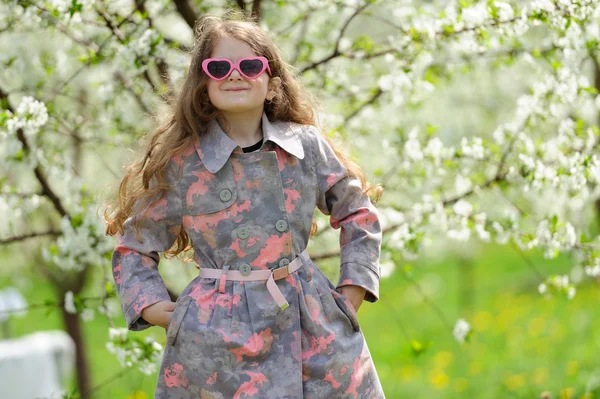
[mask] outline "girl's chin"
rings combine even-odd
[[[257,104],[231,104],[219,106],[217,108],[222,111],[225,112],[229,112],[236,113],[245,112],[253,110],[255,110],[261,106],[261,103]]]

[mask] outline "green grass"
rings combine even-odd
[[[582,398],[587,385],[600,377],[597,355],[600,351],[600,290],[596,283],[585,278],[572,301],[558,295],[548,299],[537,294],[538,277],[524,260],[508,247],[488,245],[473,259],[446,258],[438,261],[421,259],[412,262],[412,279],[427,294],[427,300],[398,268],[391,277],[381,280],[381,300],[374,304],[364,303],[359,312],[359,319],[388,398],[537,398],[546,390],[555,398]],[[145,376],[134,369],[111,381],[121,370],[116,358],[105,349],[109,325],[105,318],[97,314],[94,320],[83,324],[91,371],[92,386],[100,386],[94,393],[93,398],[139,398],[152,397],[156,375]],[[24,318],[12,318],[10,327],[16,336],[40,330],[61,328],[60,314],[55,310],[47,315],[45,310],[34,309]],[[550,262],[538,254],[527,254],[541,274],[564,273],[570,271],[572,262],[566,255]],[[33,281],[32,289],[24,292],[29,303],[41,303],[54,295],[51,288],[40,279]],[[470,322],[475,331],[468,342],[462,345],[454,340],[451,329],[457,319],[462,317]],[[150,334],[164,344],[164,332],[156,327],[137,334]],[[425,351],[416,356],[411,350],[410,339],[428,346]],[[125,326],[121,316],[116,321],[119,326]],[[85,295],[99,295],[91,289]],[[599,391],[586,397],[600,397]],[[10,283],[0,281],[0,286]]]

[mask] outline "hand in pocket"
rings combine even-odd
[[[154,304],[142,310],[142,318],[151,324],[160,326],[167,329],[170,319],[177,303],[169,301],[162,301]]]

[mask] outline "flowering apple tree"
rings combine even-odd
[[[587,279],[600,277],[600,242],[588,226],[600,189],[600,163],[598,118],[600,81],[600,3],[593,0],[476,1],[344,0],[271,1],[115,0],[4,0],[0,6],[0,207],[4,222],[0,243],[17,251],[27,249],[40,272],[59,289],[58,305],[68,314],[90,320],[96,311],[110,320],[108,350],[116,354],[125,367],[140,367],[146,374],[155,372],[162,347],[151,340],[135,339],[113,322],[108,303],[116,298],[109,274],[113,240],[107,236],[98,209],[104,185],[117,181],[128,155],[123,149],[136,147],[138,138],[152,128],[152,115],[168,106],[166,94],[176,91],[188,65],[194,21],[203,13],[222,13],[225,7],[237,7],[255,15],[297,70],[298,78],[322,99],[324,106],[318,120],[331,134],[352,143],[356,160],[363,166],[372,182],[382,182],[386,191],[378,205],[384,230],[381,272],[385,278],[402,259],[413,259],[436,241],[497,242],[523,252],[541,250],[548,259],[571,252]],[[493,124],[478,124],[477,129],[455,130],[431,112],[418,114],[436,100],[443,110],[457,100],[447,89],[460,79],[474,81],[459,94],[465,98],[485,70],[508,81],[492,99],[502,111]],[[565,275],[540,275],[536,290],[543,295],[576,296],[576,283]],[[100,303],[80,295],[89,275],[103,275]],[[313,251],[315,260],[339,256],[335,240],[322,240],[328,244]],[[462,318],[448,328],[461,343],[469,337],[469,323]],[[322,236],[332,235],[321,217]],[[2,273],[18,271],[19,264],[2,269]]]

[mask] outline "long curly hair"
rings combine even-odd
[[[162,198],[172,187],[165,183],[165,168],[170,159],[191,146],[198,138],[205,134],[208,122],[220,116],[219,111],[210,102],[206,84],[209,79],[201,68],[202,61],[210,57],[219,40],[225,36],[245,42],[258,55],[268,58],[272,74],[269,84],[277,77],[281,83],[270,88],[275,94],[270,103],[265,103],[264,110],[270,120],[286,121],[317,126],[313,118],[320,108],[320,103],[295,77],[296,69],[284,62],[278,49],[253,18],[239,12],[229,11],[222,17],[208,15],[202,16],[196,23],[194,30],[195,44],[190,53],[191,59],[189,68],[185,74],[179,94],[172,99],[164,122],[153,132],[145,136],[146,146],[133,162],[128,165],[118,188],[118,197],[104,210],[104,217],[107,223],[106,234],[111,236],[117,233],[123,234],[123,225],[138,203],[154,203]],[[370,193],[377,202],[384,189],[380,186],[370,186],[359,166],[354,163],[324,134],[322,135],[332,147],[340,161],[347,167],[350,175],[359,178],[365,193]],[[163,254],[167,257],[172,257],[191,248],[187,233],[182,228],[173,246]],[[311,235],[316,234],[316,224],[313,220]],[[150,187],[150,181],[154,178],[158,183]]]

